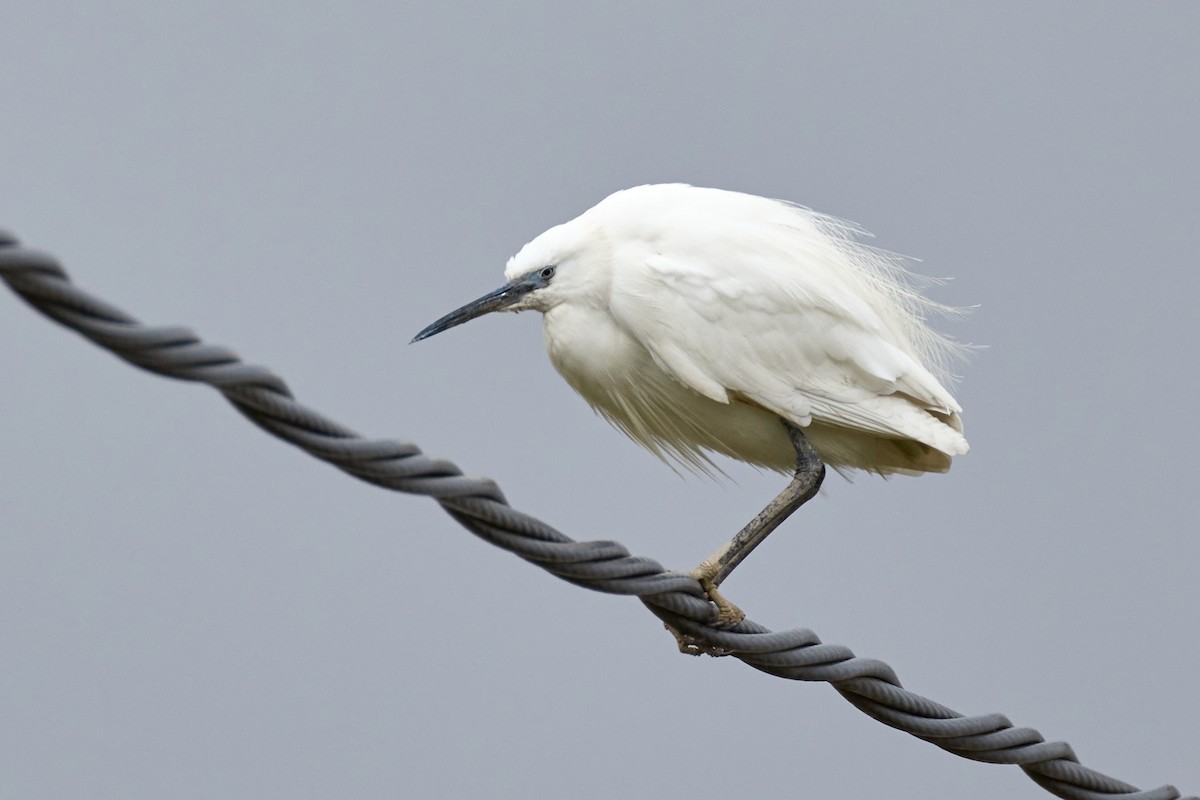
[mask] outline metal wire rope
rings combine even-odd
[[[693,577],[668,570],[652,559],[635,556],[615,541],[575,541],[543,522],[509,506],[495,481],[464,476],[453,462],[424,454],[414,443],[366,438],[296,401],[284,381],[264,367],[247,364],[228,348],[207,344],[186,327],[147,327],[125,312],[75,286],[54,257],[22,247],[14,236],[0,229],[0,277],[32,307],[134,365],[163,376],[204,383],[216,388],[248,419],[271,434],[364,481],[393,490],[432,497],[458,522],[475,534],[573,584],[608,593],[636,596],[659,618],[696,644],[696,651],[730,655],[763,672],[793,680],[828,682],[857,709],[882,723],[922,739],[959,756],[981,762],[1018,765],[1043,789],[1069,800],[1180,800],[1179,791],[1169,785],[1145,791],[1081,765],[1068,744],[1047,741],[1033,728],[1016,727],[1002,714],[965,715],[904,689],[890,666],[879,660],[860,658],[845,646],[825,644],[809,629],[774,632],[748,619],[733,628],[716,627],[716,612]]]

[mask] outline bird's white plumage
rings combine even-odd
[[[716,452],[773,469],[791,470],[795,455],[779,417],[803,429],[819,455],[831,466],[887,473],[946,471],[952,456],[967,452],[957,403],[935,375],[954,346],[926,326],[923,316],[937,306],[923,298],[895,260],[855,242],[850,225],[789,204],[739,193],[680,185],[651,185],[616,192],[579,217],[538,236],[510,260],[506,274],[511,280],[554,264],[554,280],[512,307],[542,310],[547,351],[556,369],[601,415],[656,454],[704,471],[710,467],[709,453]]]

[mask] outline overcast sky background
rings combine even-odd
[[[592,414],[548,365],[536,315],[490,317],[409,348],[411,335],[440,315],[500,284],[505,259],[536,234],[627,185],[676,180],[786,198],[863,224],[884,248],[922,258],[921,272],[956,278],[934,296],[977,311],[946,328],[960,340],[983,344],[956,387],[973,450],[945,477],[838,479],[759,550],[726,585],[730,598],[771,628],[812,627],[823,639],[890,662],[908,687],[966,713],[1000,712],[1074,746],[1083,763],[1146,788],[1169,782],[1200,793],[1200,610],[1196,472],[1200,272],[1200,3],[681,3],[181,4],[5,3],[0,34],[0,225],[61,259],[77,282],[152,324],[183,324],[282,374],[302,400],[370,436],[403,438],[500,482],[512,503],[580,539],[613,538],[672,567],[690,569],[781,489],[782,478],[727,463],[733,484],[680,478]],[[581,591],[475,539],[426,499],[395,495],[355,481],[254,429],[209,389],[153,377],[116,360],[0,292],[0,796],[16,798],[750,797],[1033,798],[1048,796],[1016,768],[970,763],[871,721],[826,686],[771,679],[731,659],[688,659],[637,601]]]

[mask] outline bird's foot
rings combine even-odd
[[[664,627],[672,634],[676,641],[679,651],[684,654],[695,656],[707,655],[715,657],[728,655],[730,651],[718,646],[708,644],[693,636],[685,633],[665,622]]]
[[[714,627],[725,629],[734,627],[742,622],[745,618],[745,614],[735,605],[718,592],[714,575],[717,568],[709,561],[705,561],[695,570],[690,575],[700,583],[707,599],[717,607],[717,618],[714,622]]]
[[[717,618],[712,626],[722,629],[734,628],[743,621],[746,615],[743,611],[718,592],[715,586],[707,585],[704,581],[700,583],[704,586],[707,597],[717,608]]]
[[[700,583],[707,600],[717,607],[717,615],[711,626],[718,629],[726,629],[734,627],[745,619],[745,614],[735,605],[718,592],[714,576],[716,569],[711,562],[706,561],[689,574]],[[707,654],[714,657],[728,655],[729,651],[721,647],[710,644],[695,636],[685,633],[669,624],[665,624],[666,629],[672,633],[681,653],[698,656]]]

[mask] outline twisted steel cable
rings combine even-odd
[[[366,438],[296,401],[284,381],[264,367],[247,364],[228,348],[203,343],[189,328],[145,326],[124,311],[76,287],[54,257],[21,247],[14,236],[0,230],[0,278],[37,310],[133,364],[156,374],[212,385],[248,419],[271,434],[360,479],[388,489],[433,497],[454,519],[475,534],[573,584],[608,593],[637,596],[651,612],[677,631],[693,652],[732,656],[763,672],[793,680],[827,682],[858,709],[877,720],[965,758],[987,763],[1016,764],[1043,789],[1069,800],[1179,800],[1181,794],[1171,785],[1145,791],[1081,765],[1067,743],[1046,741],[1034,728],[1016,727],[1002,714],[966,716],[903,688],[890,666],[879,660],[860,658],[845,646],[825,644],[809,629],[774,632],[748,619],[731,628],[716,627],[717,612],[693,577],[665,569],[653,559],[633,556],[617,541],[575,541],[538,519],[511,508],[493,480],[465,477],[453,462],[425,455],[414,443]]]

